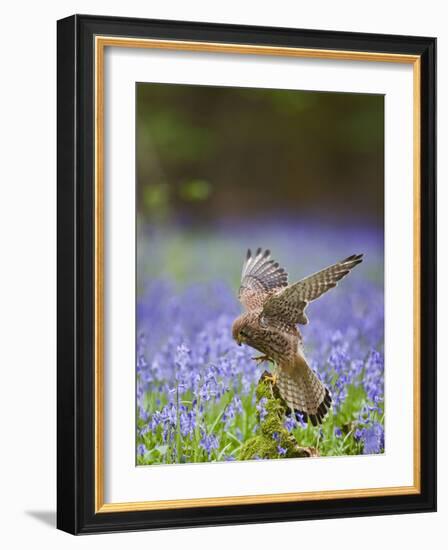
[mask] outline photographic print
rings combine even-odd
[[[436,511],[436,355],[435,108],[436,42],[435,38],[78,15],[58,21],[58,387],[57,528],[73,534]]]
[[[136,247],[137,251],[136,310],[136,366],[137,372],[136,465],[176,464],[214,461],[259,460],[385,453],[384,340],[384,95],[141,83],[136,84]]]

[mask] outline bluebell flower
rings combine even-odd
[[[258,403],[256,406],[256,408],[259,414],[261,423],[266,417],[267,415],[268,414],[266,409],[265,406],[267,402],[268,401],[266,397],[263,397]]]
[[[144,456],[147,451],[146,446],[143,444],[139,444],[137,447],[137,455],[140,456]]]
[[[337,250],[342,254],[360,250],[366,253],[365,267],[345,279],[335,292],[330,292],[309,305],[310,325],[301,327],[308,361],[319,377],[330,389],[333,401],[332,414],[336,417],[342,411],[352,416],[342,422],[354,422],[357,428],[353,438],[361,444],[364,452],[381,452],[384,448],[383,414],[384,408],[384,293],[381,279],[383,256],[383,235],[360,224],[350,227],[325,227],[320,223],[265,219],[262,224],[217,221],[209,239],[196,239],[187,226],[181,228],[188,239],[188,254],[182,251],[176,261],[182,263],[182,277],[169,279],[164,266],[172,265],[173,250],[179,250],[179,231],[168,225],[162,229],[143,225],[138,238],[138,280],[136,358],[136,387],[138,435],[159,445],[179,445],[176,435],[180,429],[181,456],[187,461],[193,460],[192,446],[200,444],[205,456],[217,455],[238,457],[236,440],[244,442],[266,417],[266,399],[256,404],[255,387],[265,367],[256,365],[252,359],[255,351],[247,346],[237,346],[231,335],[232,322],[241,310],[236,294],[235,264],[240,262],[241,250],[252,243],[269,243],[277,258],[290,258],[291,281],[333,262]],[[307,427],[302,416],[284,418],[284,426],[289,431]],[[358,396],[357,410],[343,409],[353,392]],[[178,452],[171,449],[163,456],[166,461],[175,460]],[[211,428],[218,418],[217,433],[224,433],[219,441]],[[342,437],[342,429],[336,426],[333,437]],[[299,248],[301,261],[293,265]]]
[[[304,419],[304,415],[297,411],[295,413],[295,417],[298,423],[302,428],[306,428],[307,424],[307,423]]]
[[[228,404],[223,413],[222,419],[225,425],[225,428],[228,429],[231,423],[238,415],[242,413],[242,405],[241,400],[238,396],[234,396],[231,402]]]
[[[200,445],[208,455],[210,455],[212,451],[218,449],[219,445],[219,442],[217,437],[213,434],[208,435],[205,433],[203,433],[201,438]]]
[[[298,425],[293,417],[293,415],[288,415],[290,416],[286,416],[284,422],[284,426],[287,431],[291,431]],[[303,416],[302,419],[303,421]]]
[[[384,448],[384,431],[383,427],[380,423],[376,422],[372,426],[365,429],[363,436],[364,443],[363,454],[377,454],[382,452]]]

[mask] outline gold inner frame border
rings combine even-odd
[[[387,53],[266,46],[190,41],[129,38],[110,36],[96,36],[94,41],[95,83],[94,97],[95,159],[94,189],[95,195],[95,229],[94,290],[95,298],[94,325],[95,329],[94,348],[94,397],[95,401],[94,442],[95,455],[94,480],[95,492],[94,505],[95,513],[101,513],[155,510],[284,502],[291,502],[417,494],[421,493],[420,387],[421,352],[420,329],[421,217],[420,213],[421,195],[421,99],[420,95],[421,79],[421,60],[419,55],[392,54]],[[168,50],[295,57],[334,60],[404,63],[413,65],[413,244],[414,254],[413,277],[414,326],[413,375],[413,486],[404,486],[254,495],[111,503],[104,503],[104,200],[104,55],[106,47],[137,48]]]

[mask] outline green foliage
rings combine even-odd
[[[137,89],[137,187],[139,200],[145,192],[145,188],[159,185],[162,180],[171,190],[157,216],[169,217],[187,213],[199,223],[207,224],[229,213],[236,217],[259,216],[274,209],[295,215],[299,212],[326,211],[343,220],[355,212],[381,221],[383,216],[384,96],[377,94],[355,94],[312,91],[155,84],[138,84]],[[140,215],[153,222],[155,209],[153,201],[137,200]],[[206,203],[206,208],[198,208],[196,201]],[[206,201],[213,190],[214,201]]]
[[[256,397],[258,406],[263,410],[263,413],[258,412],[257,415],[259,427],[258,434],[246,441],[240,451],[238,457],[241,460],[254,459],[286,458],[305,457],[311,455],[311,451],[300,447],[296,439],[284,426],[285,416],[288,412],[287,406],[280,397],[270,378],[263,376],[257,386],[256,391]]]
[[[184,200],[189,201],[203,201],[207,199],[210,195],[211,191],[210,183],[202,179],[193,179],[195,180],[186,181],[181,185],[179,194]]]
[[[363,445],[355,436],[356,429],[363,426],[358,420],[359,411],[367,401],[365,391],[359,386],[351,385],[348,389],[348,395],[337,415],[331,410],[321,426],[313,427],[310,423],[304,427],[299,424],[290,433],[285,427],[287,408],[268,378],[262,378],[252,393],[242,397],[242,412],[226,427],[223,416],[226,404],[230,403],[234,397],[240,395],[241,388],[227,392],[224,403],[218,404],[203,403],[205,410],[204,416],[208,435],[216,435],[219,446],[208,454],[201,445],[201,434],[197,428],[194,438],[182,437],[178,429],[173,427],[169,437],[172,441],[164,442],[162,436],[162,426],[158,427],[155,433],[149,431],[137,437],[137,445],[144,444],[147,450],[143,456],[137,455],[137,465],[234,460],[264,459],[324,456],[359,455],[363,453]],[[153,411],[167,404],[166,395],[153,393],[146,396],[148,410]],[[191,405],[193,397],[187,393],[179,403]],[[263,400],[266,415],[262,420],[257,407]],[[384,413],[374,413],[374,420],[383,423]],[[137,425],[138,431],[144,428],[145,424],[140,418]],[[201,404],[199,400],[196,405],[198,411]]]

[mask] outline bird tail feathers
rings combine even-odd
[[[278,368],[278,374],[277,385],[281,396],[293,411],[302,415],[305,421],[309,419],[314,426],[321,424],[331,406],[331,396],[329,390],[319,379],[312,369],[308,365],[304,356],[299,351],[295,358],[293,368]]]

